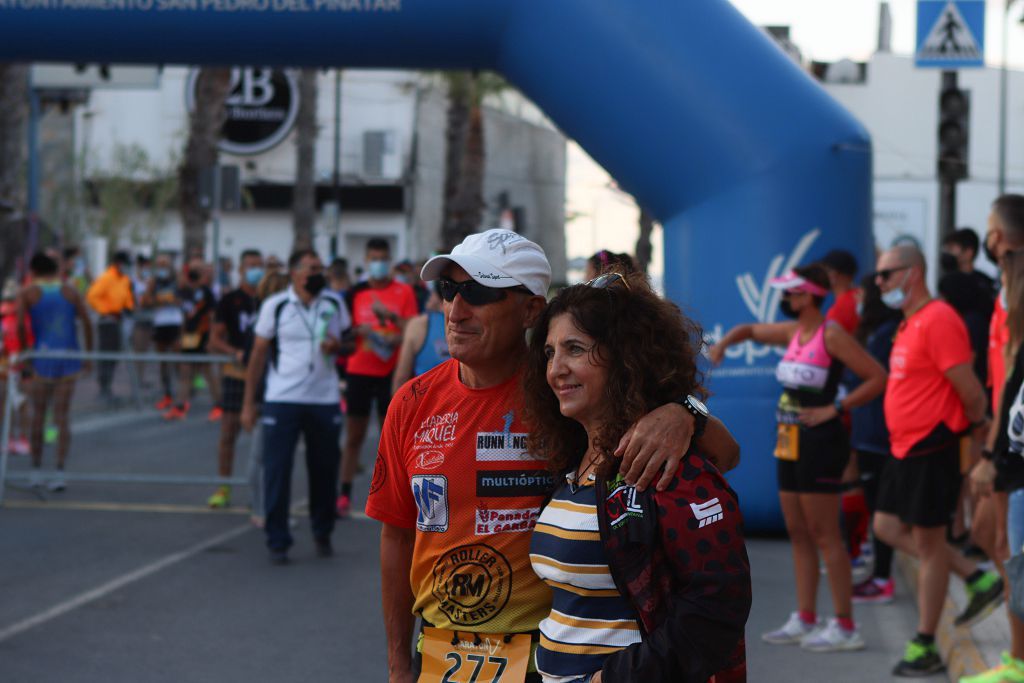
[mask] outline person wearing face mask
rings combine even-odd
[[[392,374],[396,366],[406,322],[418,313],[414,292],[411,287],[392,278],[390,274],[390,247],[385,239],[375,238],[368,241],[366,251],[369,279],[348,290],[345,300],[352,312],[356,349],[347,362],[346,407],[346,435],[341,468],[340,493],[336,505],[338,517],[346,517],[351,507],[352,483],[359,465],[359,454],[364,441],[372,408],[375,404],[378,418],[383,423],[391,398]]]
[[[135,312],[130,337],[133,353],[145,353],[149,351],[152,345],[153,327],[152,310],[141,304]],[[135,301],[142,302],[152,275],[152,259],[139,253],[136,257],[135,270],[132,278]],[[148,388],[149,384],[145,380],[146,363],[136,362],[136,374],[143,388]]]
[[[821,265],[808,265],[771,280],[772,287],[782,291],[781,310],[790,322],[744,324],[733,328],[707,352],[713,365],[720,364],[728,347],[749,340],[787,348],[775,374],[784,388],[777,410],[777,444],[775,450],[781,508],[792,546],[798,607],[782,627],[761,635],[770,644],[799,644],[808,651],[825,652],[861,649],[865,646],[852,617],[852,569],[839,523],[842,477],[850,455],[849,438],[840,418],[846,412],[868,403],[884,391],[886,370],[835,321],[827,321],[821,310],[829,285],[827,273]],[[836,616],[821,626],[815,611],[820,554],[825,562]],[[863,381],[842,399],[836,396],[844,365]]]
[[[332,555],[331,535],[335,524],[335,505],[339,460],[338,447],[341,425],[339,384],[334,369],[334,356],[340,351],[342,334],[351,326],[351,320],[343,302],[326,289],[327,282],[321,260],[313,250],[299,250],[288,259],[291,287],[262,301],[254,329],[254,340],[246,372],[241,426],[252,431],[257,419],[257,389],[269,364],[261,413],[264,471],[264,529],[271,562],[278,565],[288,564],[288,551],[293,542],[289,527],[291,476],[295,448],[300,434],[304,437],[309,491],[309,511],[317,555],[324,558]]]
[[[216,300],[209,285],[211,271],[201,258],[191,258],[185,271],[185,282],[179,286],[178,293],[184,319],[180,341],[181,353],[201,355],[206,352]],[[222,416],[220,385],[215,381],[212,364],[204,363],[179,363],[177,403],[162,415],[165,420],[184,420],[188,414],[192,389],[196,376],[202,376],[210,390],[214,405],[207,416],[210,421],[218,421]]]
[[[979,242],[976,233],[969,228],[961,228],[943,239],[940,257],[941,275],[938,282],[938,294],[960,314],[966,325],[975,357],[974,364],[975,371],[982,383],[988,379],[988,357],[989,329],[996,293],[992,279],[974,269],[973,264],[978,251]]]
[[[156,256],[146,290],[141,298],[142,306],[151,312],[153,326],[152,339],[155,350],[159,353],[168,353],[177,352],[184,317],[180,301],[172,257],[166,253],[161,253]],[[163,392],[162,397],[155,407],[158,411],[166,411],[174,406],[172,379],[173,375],[171,363],[161,362],[159,367],[161,384]]]
[[[241,413],[245,387],[245,367],[252,344],[252,330],[258,309],[256,288],[264,274],[262,254],[257,250],[249,249],[242,252],[239,265],[239,287],[225,294],[218,302],[208,348],[211,353],[219,353],[232,356],[233,361],[222,366],[221,405],[223,411],[218,449],[218,475],[222,477],[232,476],[235,445],[240,428]],[[222,484],[208,500],[210,508],[223,508],[230,505],[230,487]]]
[[[954,515],[961,487],[961,453],[968,435],[979,449],[989,425],[983,388],[973,371],[971,350],[966,327],[956,311],[944,301],[933,299],[926,285],[926,261],[916,245],[902,244],[880,254],[875,279],[885,304],[902,312],[904,318],[893,341],[889,362],[890,374],[884,401],[885,422],[889,431],[892,456],[882,474],[874,518],[874,532],[888,544],[919,559],[917,635],[908,642],[903,658],[892,672],[898,676],[926,676],[944,669],[934,640],[945,599],[951,570],[965,581],[968,604],[954,622],[957,626],[971,625],[987,616],[1002,598],[1003,582],[996,572],[986,572],[949,546],[945,532]]]

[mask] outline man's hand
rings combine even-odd
[[[251,432],[255,426],[257,421],[258,415],[254,405],[252,403],[246,402],[243,406],[240,417],[240,421],[241,425],[247,432]]]
[[[327,336],[321,343],[320,347],[323,354],[334,355],[340,352],[341,348],[341,342],[333,337]]]
[[[979,497],[987,496],[992,493],[996,474],[996,468],[992,461],[985,459],[981,459],[972,469],[969,476],[970,480],[970,487],[972,495]]]
[[[656,487],[659,491],[666,489],[689,447],[694,432],[695,418],[681,405],[672,403],[657,408],[642,418],[628,430],[621,440],[614,454],[623,458],[619,469],[628,484],[635,485],[638,491],[644,491],[664,465],[664,471]]]

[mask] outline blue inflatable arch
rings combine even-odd
[[[871,152],[866,130],[725,0],[549,0],[540,3],[517,0],[0,0],[0,61],[22,61],[481,69],[500,71],[536,103],[663,223],[665,231],[665,283],[667,293],[701,322],[711,336],[741,321],[774,319],[778,299],[765,285],[771,275],[837,247],[849,249],[867,265],[871,256]],[[732,477],[751,527],[779,526],[773,458],[773,406],[779,390],[771,374],[778,355],[753,343],[737,349],[713,375],[711,408],[737,433],[743,447],[743,465]]]

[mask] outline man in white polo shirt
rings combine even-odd
[[[265,534],[272,564],[288,563],[287,552],[293,541],[288,525],[291,481],[294,452],[300,433],[304,436],[309,487],[309,514],[318,557],[330,557],[333,553],[330,538],[335,522],[334,506],[340,456],[338,446],[341,428],[340,395],[333,359],[341,347],[341,335],[352,323],[344,303],[325,288],[326,282],[321,261],[313,250],[299,250],[288,259],[291,287],[263,301],[254,329],[255,339],[247,371],[245,395],[241,417],[242,425],[250,431],[257,420],[256,392],[269,362],[262,412],[264,467]]]

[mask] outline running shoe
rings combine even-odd
[[[177,420],[182,420],[186,419],[189,408],[189,404],[187,403],[181,406],[173,406],[166,412],[162,416],[164,420],[172,421]]]
[[[9,440],[8,445],[8,450],[11,454],[20,455],[28,455],[30,452],[30,445],[28,439],[24,437],[17,437]]]
[[[893,669],[893,675],[900,677],[927,677],[944,670],[945,666],[942,662],[935,644],[924,645],[916,640],[912,640],[907,643],[904,657]]]
[[[34,468],[30,470],[28,484],[31,489],[41,489],[43,486],[44,480],[39,469]]]
[[[835,617],[829,619],[826,626],[811,633],[802,638],[800,642],[801,648],[809,651],[822,653],[827,652],[857,650],[865,648],[865,643],[856,629],[850,630],[844,629]]]
[[[350,496],[342,494],[337,498],[336,505],[336,517],[340,519],[348,518],[351,508],[351,500]]]
[[[316,552],[317,556],[321,558],[328,558],[334,556],[334,550],[330,538],[319,538],[315,540]]]
[[[873,561],[862,556],[859,556],[851,560],[851,575],[852,579],[855,583],[859,583],[870,577],[873,570]]]
[[[213,422],[218,421],[222,419],[224,413],[223,409],[219,406],[214,406],[208,414],[208,421]]]
[[[57,470],[49,481],[47,487],[51,492],[61,492],[67,489],[66,480],[63,471]]]
[[[894,581],[891,579],[883,579],[870,578],[865,581],[854,586],[852,597],[853,602],[857,604],[887,604],[892,602],[894,598]]]
[[[810,624],[806,623],[800,619],[799,613],[793,612],[783,626],[776,630],[762,634],[762,640],[767,643],[779,645],[792,644],[800,644],[804,638],[813,633],[818,627],[817,623]]]
[[[1012,657],[1009,652],[1003,651],[1001,657],[1001,664],[987,671],[975,675],[960,678],[958,683],[1024,683],[1024,661]]]
[[[966,584],[966,591],[968,598],[968,603],[965,609],[954,621],[954,626],[971,626],[987,617],[1004,599],[1004,583],[999,574],[993,571],[988,571],[974,581]]]
[[[166,394],[160,401],[155,404],[156,410],[161,411],[165,411],[173,407],[174,401],[172,397]]]
[[[230,487],[225,485],[226,486],[220,486],[213,495],[211,495],[207,502],[209,507],[216,509],[226,508],[230,506]]]

